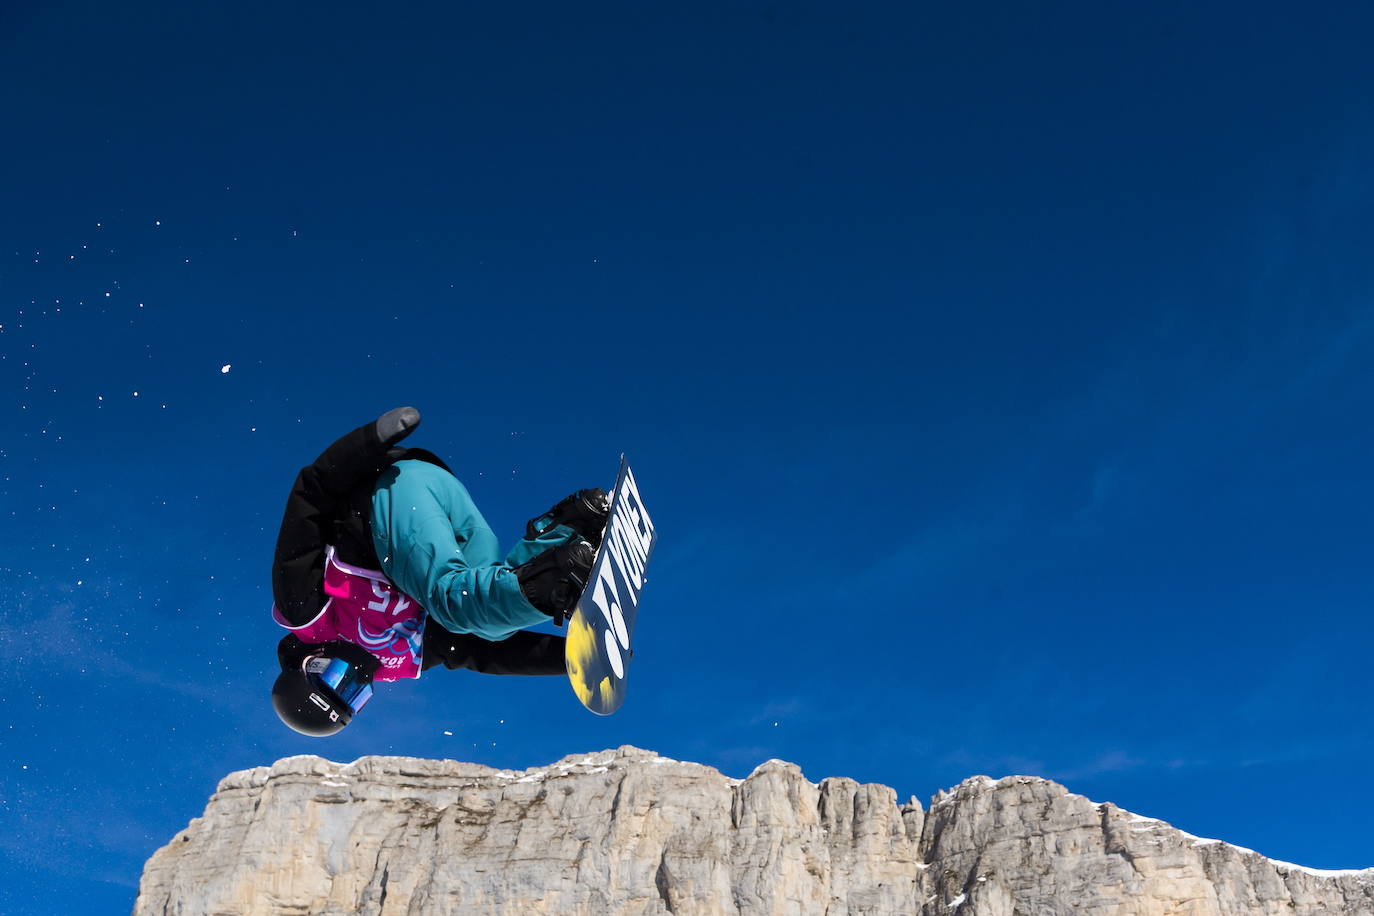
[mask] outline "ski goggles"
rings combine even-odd
[[[361,667],[341,658],[331,658],[316,655],[305,662],[305,671],[339,698],[353,714],[358,713],[372,697],[373,691],[370,675]]]

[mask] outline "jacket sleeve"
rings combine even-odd
[[[323,578],[325,552],[334,523],[348,506],[348,497],[362,487],[370,486],[390,461],[372,422],[350,432],[333,443],[311,464],[299,471],[288,497],[276,545],[272,573],[273,598],[280,616],[291,626],[303,626],[316,617],[324,605]]]
[[[439,665],[452,669],[464,668],[486,674],[549,676],[565,674],[565,637],[525,630],[516,632],[504,640],[492,642],[470,634],[456,634],[438,626],[431,620],[426,629],[423,664],[425,669]]]

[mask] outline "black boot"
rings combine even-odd
[[[565,525],[587,541],[595,551],[600,546],[609,510],[608,494],[601,488],[581,489],[559,502],[544,514],[527,522],[526,537],[532,539],[559,524]]]
[[[570,615],[587,584],[595,555],[591,545],[584,540],[576,539],[565,544],[546,550],[515,570],[522,593],[531,606],[553,618],[555,625],[562,626],[564,619]]]
[[[381,416],[376,422],[375,428],[379,438],[384,446],[389,447],[395,444],[407,436],[419,425],[421,417],[418,411],[412,407],[399,407],[391,410]]]

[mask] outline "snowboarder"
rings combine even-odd
[[[417,409],[397,408],[339,438],[298,474],[289,495],[277,543],[272,574],[275,620],[291,632],[278,643],[279,675],[272,689],[273,707],[284,723],[301,734],[324,737],[342,730],[371,697],[373,682],[414,678],[435,665],[494,674],[563,675],[565,638],[525,629],[551,619],[560,627],[584,589],[608,514],[607,494],[601,489],[580,489],[528,523],[524,538],[503,558],[494,535],[463,486],[441,459],[425,449],[396,447],[421,421]]]

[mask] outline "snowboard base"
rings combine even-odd
[[[644,573],[656,542],[656,532],[642,502],[633,474],[623,456],[611,502],[606,529],[586,587],[567,625],[565,660],[570,685],[581,703],[596,715],[611,715],[623,704],[628,663],[633,654],[631,644],[639,599],[645,580]]]

